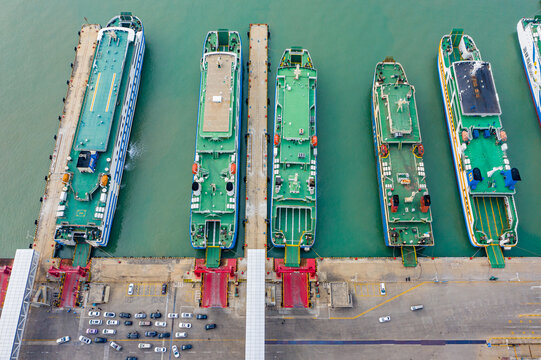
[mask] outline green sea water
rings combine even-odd
[[[13,257],[16,248],[26,248],[32,241],[44,186],[60,112],[80,27],[86,17],[90,23],[104,24],[121,11],[131,11],[142,19],[145,28],[146,50],[139,96],[123,183],[109,246],[97,256],[200,256],[191,248],[188,230],[190,197],[200,74],[199,65],[203,41],[207,31],[219,28],[237,29],[242,36],[245,62],[248,58],[248,32],[250,23],[268,23],[271,29],[269,95],[273,105],[276,67],[284,48],[299,45],[309,49],[318,72],[317,106],[318,134],[318,218],[316,244],[308,256],[393,256],[393,250],[386,247],[383,239],[370,115],[370,94],[375,64],[390,55],[404,66],[409,80],[416,88],[416,97],[425,151],[425,167],[433,203],[435,247],[423,251],[425,256],[465,256],[482,255],[468,241],[456,184],[436,66],[439,39],[454,27],[462,27],[476,41],[484,59],[491,62],[503,113],[502,121],[508,133],[510,162],[520,170],[523,181],[517,185],[516,203],[519,215],[519,245],[505,255],[520,256],[541,255],[541,228],[539,218],[541,166],[538,160],[541,153],[541,133],[522,65],[515,28],[520,17],[535,15],[540,5],[535,1],[369,1],[166,1],[9,1],[0,5],[0,125],[0,257]],[[229,256],[241,256],[244,232],[240,221],[239,246]],[[283,256],[283,251],[272,249],[270,255]],[[243,113],[243,132],[247,128],[245,107]]]

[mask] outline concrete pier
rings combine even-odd
[[[56,208],[59,202],[60,193],[63,186],[61,181],[70,151],[74,135],[76,130],[90,72],[97,41],[97,36],[101,26],[93,24],[82,26],[76,52],[62,116],[57,136],[56,143],[49,171],[48,177],[33,244],[33,248],[40,253],[40,258],[37,278],[38,282],[44,281],[48,268],[53,265],[54,245],[54,234],[56,226]]]

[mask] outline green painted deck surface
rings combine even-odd
[[[205,257],[206,261],[205,265],[210,268],[216,268],[220,266],[221,250],[222,249],[218,246],[208,246],[206,249],[206,253]]]
[[[316,164],[315,147],[311,144],[312,138],[316,133],[316,125],[315,100],[317,71],[312,67],[311,59],[307,50],[299,49],[287,49],[284,54],[277,74],[276,93],[275,143],[273,161],[272,202],[272,242],[278,246],[289,245],[286,249],[286,262],[298,267],[299,261],[299,246],[311,246],[314,241],[316,222],[316,198],[315,194],[316,172]]]
[[[92,250],[91,245],[86,242],[78,242],[75,248],[75,250],[73,256],[73,261],[72,266],[75,267],[80,266],[85,268],[87,264],[90,256],[91,250]]]
[[[490,264],[492,268],[504,268],[505,266],[505,260],[502,251],[501,247],[498,245],[492,245],[485,247],[487,254],[488,259]]]
[[[376,67],[373,93],[374,113],[376,125],[375,135],[377,139],[378,147],[377,161],[379,161],[384,197],[384,205],[387,216],[387,224],[389,240],[389,246],[429,246],[434,245],[434,237],[432,233],[432,217],[430,208],[425,212],[421,212],[421,202],[424,195],[428,195],[425,172],[422,154],[414,152],[420,148],[421,137],[415,101],[415,89],[407,80],[404,70],[400,64],[392,62],[381,62]],[[396,213],[391,211],[392,197],[398,194],[399,202]],[[383,146],[388,149],[388,154],[384,154]],[[392,127],[401,130],[393,132]],[[398,121],[392,123],[393,118]]]
[[[240,168],[237,157],[239,132],[238,125],[239,84],[241,67],[240,60],[240,39],[238,33],[231,31],[225,31],[228,35],[229,46],[219,46],[216,32],[210,32],[204,45],[205,56],[201,66],[201,85],[199,101],[199,113],[196,141],[197,172],[193,179],[202,188],[199,196],[192,194],[191,227],[191,240],[194,247],[218,246],[222,248],[230,248],[233,244],[237,222],[235,209],[236,207],[238,174],[236,169]],[[226,187],[229,182],[233,189],[233,194],[228,196]],[[220,54],[212,54],[220,50]]]
[[[416,247],[412,246],[405,246],[401,247],[401,252],[403,265],[406,267],[416,267],[418,263],[417,258]]]

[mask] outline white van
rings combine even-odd
[[[414,311],[423,309],[425,307],[421,304],[419,305],[414,305],[410,307],[411,311]]]
[[[145,343],[139,343],[138,346],[139,349],[147,349],[151,348],[151,344]]]

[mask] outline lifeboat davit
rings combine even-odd
[[[195,162],[192,166],[192,172],[194,175],[198,173],[198,171],[199,165],[196,163]]]
[[[107,175],[103,175],[101,178],[100,183],[101,186],[103,187],[107,186],[108,182],[108,177]]]
[[[236,172],[236,163],[231,163],[230,166],[230,170],[231,174],[235,174]]]
[[[311,138],[311,145],[314,147],[318,146],[317,145],[317,137],[318,136],[314,135]]]
[[[276,145],[277,146],[280,142],[280,136],[279,134],[275,134],[274,139],[274,145]]]

